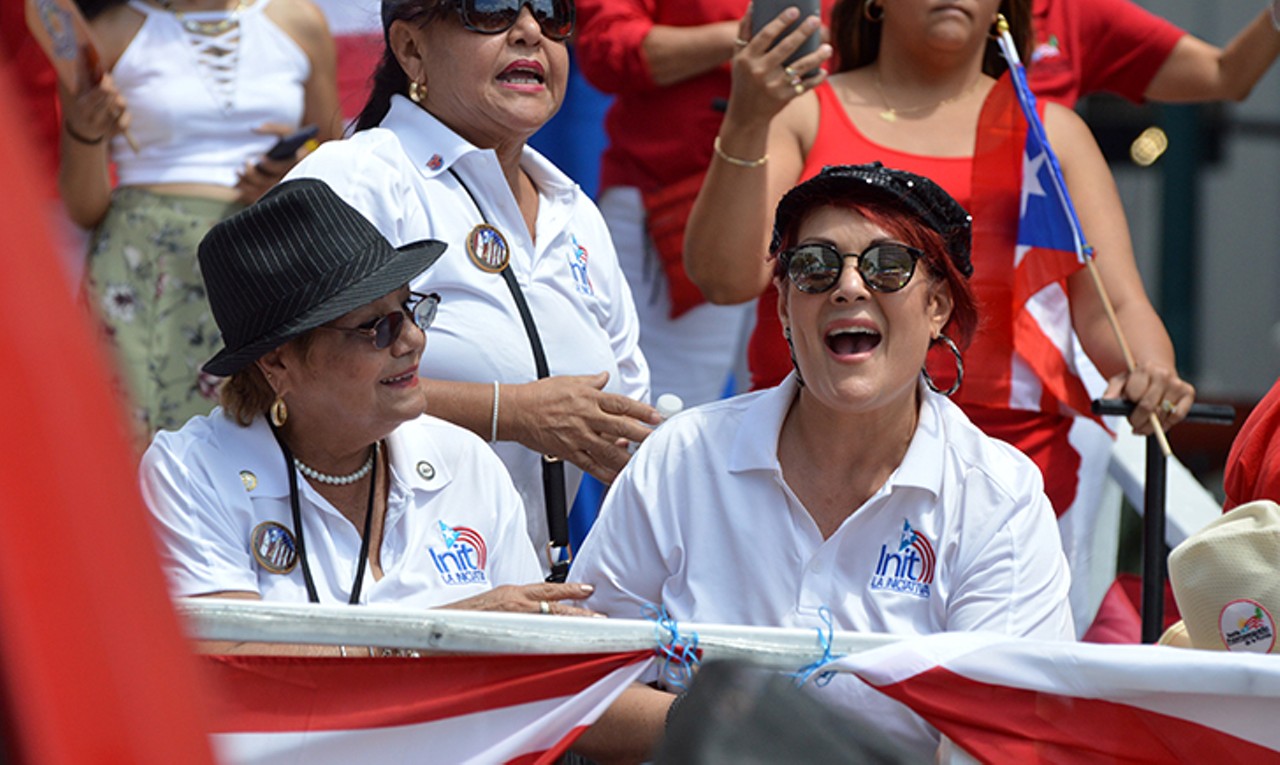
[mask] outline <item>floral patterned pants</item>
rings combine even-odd
[[[208,413],[216,403],[215,378],[201,372],[199,367],[218,350],[221,341],[207,301],[197,262],[197,244],[215,223],[242,208],[239,204],[185,196],[167,195],[126,187],[115,190],[107,215],[95,231],[89,248],[85,288],[86,298],[98,316],[114,357],[117,372],[141,446],[146,444],[157,429],[178,429],[192,416]]]

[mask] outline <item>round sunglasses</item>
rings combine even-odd
[[[402,309],[371,320],[357,327],[352,328],[323,325],[316,328],[363,335],[371,338],[374,347],[379,350],[386,349],[399,338],[403,328],[406,314],[410,317],[415,325],[425,332],[434,321],[441,298],[437,293],[424,294],[411,292]]]
[[[542,34],[551,40],[562,41],[570,37],[575,29],[576,13],[574,0],[459,0],[456,5],[464,27],[471,31],[484,34],[501,34],[512,28],[518,19],[523,8],[527,6],[540,27]]]
[[[917,260],[923,256],[923,251],[900,243],[878,243],[870,245],[860,253],[841,253],[833,245],[822,243],[808,243],[791,248],[780,255],[790,280],[802,292],[813,294],[829,291],[839,281],[846,258],[856,258],[856,268],[864,283],[871,290],[883,293],[896,292],[906,286],[913,276]]]

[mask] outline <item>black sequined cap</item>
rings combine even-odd
[[[945,191],[930,179],[909,172],[886,167],[878,161],[871,164],[827,166],[816,176],[792,188],[777,205],[771,250],[775,255],[780,248],[783,234],[798,223],[798,219],[816,204],[838,200],[854,202],[865,200],[889,205],[918,218],[927,226],[942,235],[950,256],[957,269],[966,277],[971,276],[973,270],[970,256],[972,219],[968,212]]]

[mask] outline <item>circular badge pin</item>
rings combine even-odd
[[[435,469],[432,464],[426,461],[421,461],[417,463],[416,469],[421,478],[428,481],[435,477]]]
[[[1259,603],[1246,599],[1231,601],[1222,609],[1219,619],[1220,636],[1226,649],[1230,651],[1260,653],[1270,653],[1276,644],[1276,623],[1269,611]]]
[[[468,255],[473,263],[482,270],[491,273],[498,273],[507,267],[509,260],[509,247],[502,233],[495,228],[487,224],[478,224],[469,233],[466,240],[466,248]]]
[[[279,523],[273,522],[264,522],[255,527],[251,535],[251,547],[254,558],[263,569],[275,574],[289,574],[297,564],[296,543],[292,532]]]
[[[240,471],[239,476],[246,491],[252,491],[258,486],[258,480],[255,474],[247,470]]]

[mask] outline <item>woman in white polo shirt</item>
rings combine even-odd
[[[588,613],[557,601],[585,597],[583,587],[539,582],[542,574],[524,528],[524,509],[502,465],[480,439],[458,427],[424,414],[417,369],[440,296],[411,293],[406,283],[438,259],[445,247],[441,242],[420,241],[395,249],[360,215],[320,181],[305,179],[282,183],[249,208],[214,226],[198,248],[200,265],[225,347],[205,365],[206,372],[229,377],[222,389],[223,408],[191,419],[180,431],[159,433],[145,455],[141,470],[145,497],[159,530],[162,559],[174,596],[213,596],[293,602],[370,603],[551,613]],[[211,645],[218,652],[297,652],[299,646]],[[346,648],[301,647],[302,652],[350,654]]]
[[[530,537],[540,549],[566,545],[565,506],[572,500],[582,469],[610,482],[629,456],[624,441],[642,441],[659,417],[647,403],[650,373],[638,345],[636,311],[603,219],[586,193],[525,142],[557,112],[565,93],[569,60],[566,44],[575,24],[573,0],[382,0],[382,20],[388,46],[352,138],[322,147],[295,168],[289,177],[319,177],[367,216],[394,245],[429,237],[449,242],[448,254],[413,286],[445,297],[424,369],[430,410],[492,441],[526,503]]]
[[[820,609],[830,609],[835,629],[911,635],[974,629],[1060,640],[1074,636],[1067,594],[1070,579],[1038,468],[1014,448],[983,435],[947,397],[962,381],[961,351],[979,323],[969,283],[970,222],[965,210],[929,179],[875,164],[831,167],[787,193],[778,208],[772,244],[780,314],[796,369],[779,387],[692,409],[657,429],[616,481],[570,575],[597,588],[586,605],[611,616],[638,618],[645,603],[660,604],[677,621],[822,628]],[[872,722],[921,757],[931,757],[938,735],[906,709],[852,679],[837,680],[816,693]],[[594,728],[583,747],[655,740],[673,696],[651,688],[636,688]]]

